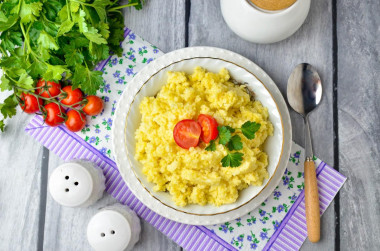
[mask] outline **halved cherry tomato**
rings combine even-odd
[[[44,108],[46,112],[45,123],[48,125],[53,127],[61,124],[65,121],[64,117],[65,115],[64,111],[62,107],[61,108],[55,103],[50,103],[46,105],[45,104]]]
[[[61,85],[58,83],[51,81],[45,81],[44,79],[40,79],[37,83],[36,87],[43,87],[38,89],[37,88],[37,93],[43,97],[47,98],[54,97],[58,96],[61,92]]]
[[[62,95],[64,98],[60,100],[61,103],[65,105],[73,105],[78,103],[82,101],[83,99],[83,95],[82,91],[78,88],[73,90],[72,87],[73,86],[64,86],[66,87],[62,88]],[[78,104],[79,105],[74,105],[76,106],[80,105]]]
[[[88,115],[93,116],[97,115],[103,110],[104,104],[102,99],[96,96],[92,95],[90,95],[85,98],[87,101],[86,105],[83,107],[83,111]]]
[[[185,149],[189,149],[191,147],[195,147],[198,145],[200,136],[201,134],[201,127],[198,122],[189,119],[185,119],[177,123],[173,131],[173,133],[174,139],[178,146]]]
[[[218,136],[218,128],[217,130],[218,125],[217,121],[212,116],[204,114],[200,114],[198,117],[198,122],[201,126],[202,129],[201,138],[203,142],[208,143],[212,140],[216,139]]]
[[[77,132],[81,130],[85,127],[86,123],[86,118],[84,113],[79,113],[79,112],[75,110],[71,110],[67,112],[67,118],[65,122],[65,124],[68,129],[69,130],[73,132]]]
[[[38,99],[34,96],[35,95],[22,93],[21,95],[21,99],[23,103],[20,103],[20,105],[23,111],[27,113],[34,113],[39,111],[39,105],[42,106],[43,104],[43,100],[39,98]]]

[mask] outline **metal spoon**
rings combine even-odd
[[[305,157],[304,168],[305,190],[305,203],[308,237],[311,242],[318,242],[320,239],[320,221],[319,200],[315,165],[313,159],[313,151],[308,116],[311,111],[318,106],[322,97],[322,86],[320,78],[317,72],[310,64],[303,63],[296,66],[288,79],[287,92],[288,101],[291,107],[298,113],[303,116],[305,125]]]

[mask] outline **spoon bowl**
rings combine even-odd
[[[287,88],[287,95],[288,101],[290,105],[295,111],[303,116],[305,116],[318,106],[321,101],[322,95],[322,85],[321,80],[318,73],[311,64],[303,63],[296,66],[289,78]]]

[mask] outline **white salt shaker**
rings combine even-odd
[[[105,208],[93,216],[89,222],[87,229],[87,237],[90,244],[95,251],[130,251],[138,241],[141,229],[139,217],[133,211],[126,206],[117,203],[111,206]]]
[[[64,206],[71,207],[86,207],[91,205],[101,198],[105,189],[105,178],[100,168],[91,162],[80,160],[75,160],[77,161],[64,163],[56,168],[51,175],[49,181],[49,190],[51,195],[55,201]]]

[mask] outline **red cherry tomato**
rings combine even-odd
[[[212,116],[204,114],[200,114],[198,117],[198,122],[201,126],[202,129],[201,138],[203,142],[208,143],[212,140],[216,139],[218,136],[218,128],[217,130],[218,125],[217,121]]]
[[[55,103],[50,103],[46,105],[45,104],[44,108],[46,112],[45,123],[50,126],[54,127],[59,125],[63,123],[66,120],[62,117],[64,117],[65,113],[62,107],[61,108]]]
[[[21,95],[21,99],[23,102],[24,103],[20,103],[20,105],[23,111],[27,113],[34,113],[39,111],[39,105],[42,106],[43,104],[43,100],[39,98],[38,99],[34,96],[35,95],[22,93]]]
[[[71,110],[67,112],[67,118],[65,122],[65,124],[68,129],[69,130],[73,132],[77,132],[81,130],[85,127],[86,123],[86,118],[84,113],[79,113],[79,112],[75,110]]]
[[[82,91],[78,88],[73,90],[72,87],[73,86],[64,86],[66,87],[62,88],[62,94],[63,94],[65,98],[61,99],[60,102],[65,105],[73,105],[78,103],[82,101],[83,99],[83,95]],[[76,105],[74,106],[76,107],[80,104]]]
[[[83,111],[88,115],[93,116],[98,115],[103,110],[104,104],[102,99],[96,96],[92,95],[90,95],[85,98],[87,101],[86,105],[83,107]]]
[[[201,134],[201,127],[198,122],[197,122],[193,120],[188,119],[178,122],[176,125],[173,132],[174,139],[178,146],[185,149],[189,149],[191,147],[195,147],[198,145],[200,136]]]
[[[58,83],[51,81],[45,81],[44,79],[40,79],[37,83],[36,87],[44,87],[42,88],[37,89],[37,93],[43,97],[47,98],[54,97],[58,96],[61,92],[61,85]]]

